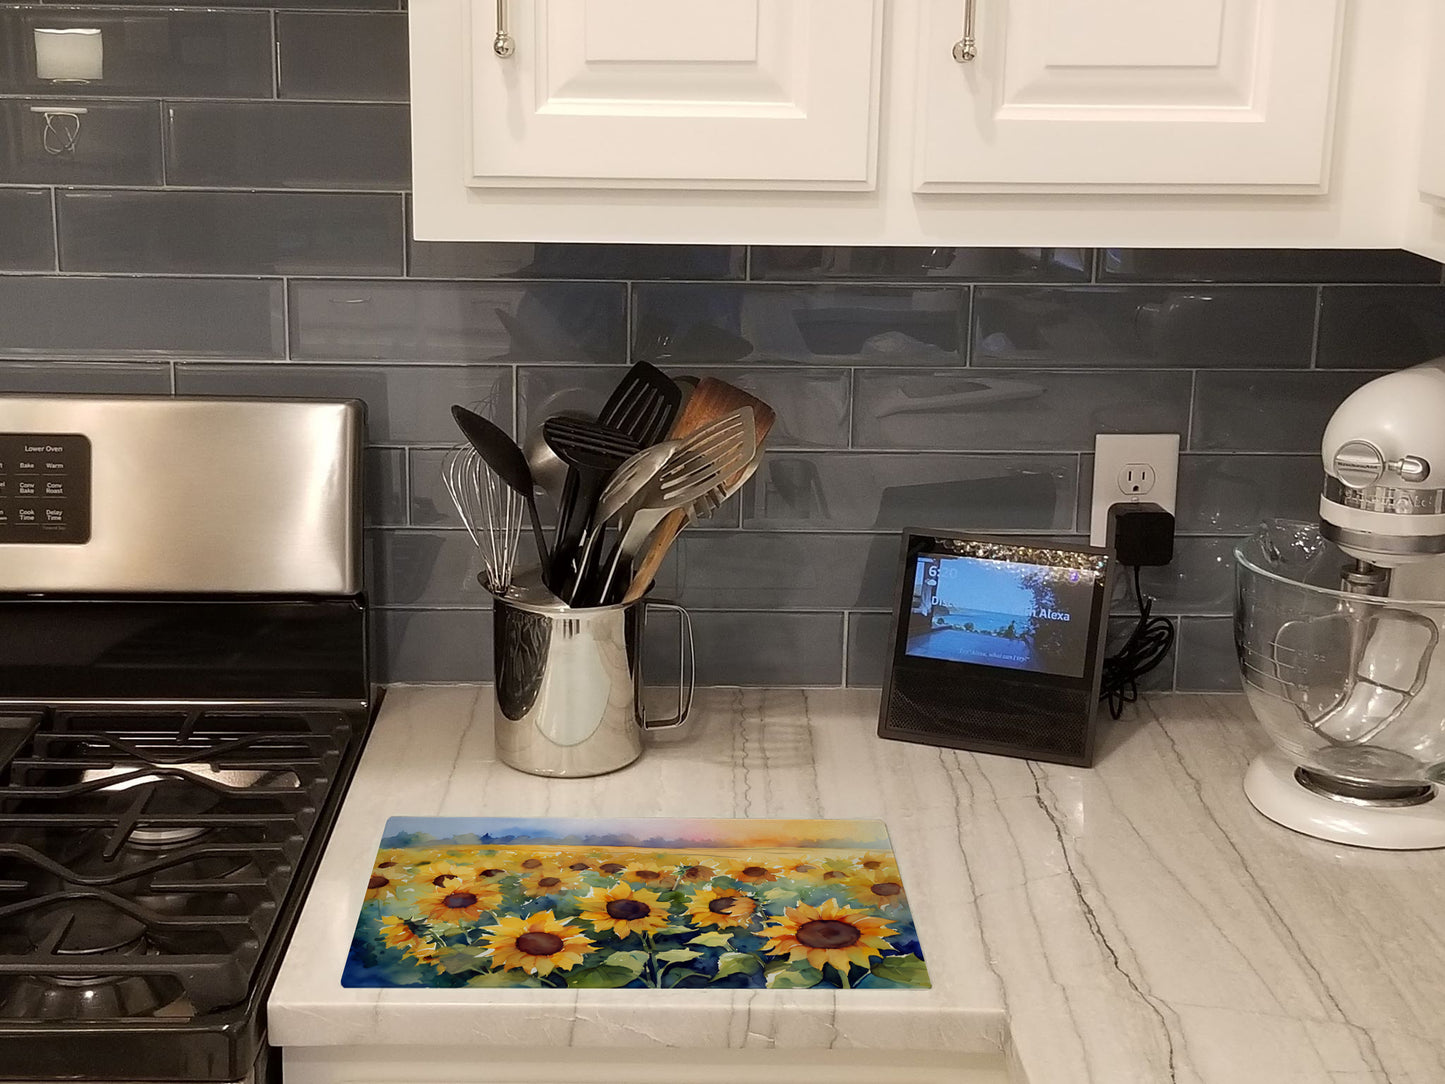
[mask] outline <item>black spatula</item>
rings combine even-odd
[[[632,437],[590,420],[564,417],[552,417],[543,422],[543,434],[547,444],[568,469],[554,542],[550,582],[560,585],[568,582],[577,574],[573,566],[581,539],[600,494],[614,471],[641,447]]]
[[[551,559],[534,496],[534,481],[525,457],[516,443],[509,435],[487,419],[459,405],[453,405],[452,414],[461,431],[480,456],[506,485],[521,495],[526,502],[542,569],[549,569]]]
[[[599,423],[633,438],[640,447],[646,447],[664,438],[669,432],[681,406],[684,393],[677,383],[656,367],[646,362],[636,362],[613,391],[598,416]]]

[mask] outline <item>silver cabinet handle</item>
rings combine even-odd
[[[976,58],[977,52],[975,33],[975,12],[976,0],[965,0],[963,35],[961,39],[955,42],[952,48],[952,55],[954,60],[960,63],[970,62]]]
[[[497,0],[496,19],[496,33],[493,44],[493,49],[496,56],[500,58],[509,58],[515,53],[515,43],[508,29],[508,0]]]

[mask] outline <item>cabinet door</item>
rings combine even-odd
[[[966,0],[926,0],[918,39],[920,128],[915,141],[914,191],[1079,191],[1324,191],[1327,179],[1336,67],[1342,16],[1341,0],[974,0],[977,56],[968,62],[955,61],[951,49],[961,35]]]
[[[874,187],[880,76],[882,0],[513,0],[503,0],[515,45],[511,56],[499,57],[493,49],[499,6],[494,0],[471,0],[467,35],[470,70],[469,160],[472,186],[599,188],[722,188],[869,189]]]

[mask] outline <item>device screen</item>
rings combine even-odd
[[[910,656],[1016,669],[1077,678],[1084,676],[1098,571],[948,554],[919,554],[915,560],[915,575],[904,650]]]

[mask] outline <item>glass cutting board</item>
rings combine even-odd
[[[883,822],[871,820],[395,818],[389,819],[368,881],[341,984],[348,987],[793,988],[922,988],[930,985],[902,879]]]

